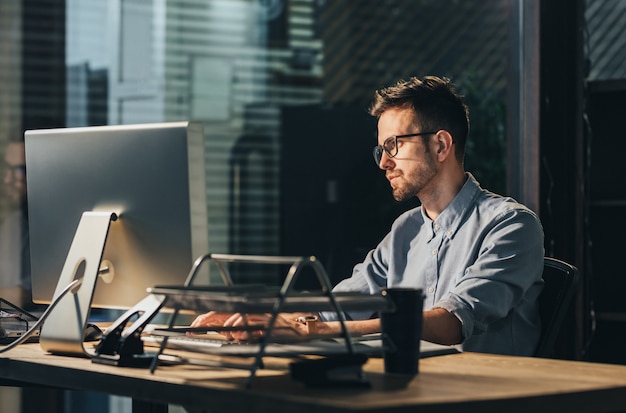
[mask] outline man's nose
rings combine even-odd
[[[385,170],[390,169],[393,165],[393,158],[392,158],[384,151],[383,150],[378,166],[381,170]]]

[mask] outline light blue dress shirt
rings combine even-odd
[[[364,261],[354,267],[352,276],[340,282],[333,291],[354,291],[375,294],[388,287],[410,287],[424,289],[424,311],[436,307],[447,309],[461,321],[463,338],[460,350],[515,355],[533,355],[541,332],[537,300],[543,286],[542,275],[544,250],[543,229],[538,218],[531,210],[512,199],[494,194],[481,188],[473,176],[468,173],[466,182],[458,194],[433,223],[419,206],[402,214],[393,224],[391,230],[375,249],[369,252]],[[369,319],[373,314],[353,312],[346,315],[351,319]],[[322,320],[336,320],[336,314],[322,313]]]

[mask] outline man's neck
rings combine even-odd
[[[444,174],[429,188],[425,188],[418,196],[425,214],[434,222],[444,209],[452,202],[467,180],[467,176],[463,170],[459,169],[453,173]]]

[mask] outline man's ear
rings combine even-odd
[[[453,147],[453,140],[452,136],[448,131],[444,130],[439,130],[436,135],[438,148],[437,146],[437,155],[439,161],[443,161],[450,156],[453,156],[454,152]]]

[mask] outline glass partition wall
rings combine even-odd
[[[473,135],[468,145],[467,166],[487,188],[506,193],[505,105],[507,92],[509,1],[441,2],[405,0],[386,1],[246,0],[110,0],[106,1],[68,0],[56,13],[65,13],[63,32],[50,33],[63,39],[64,49],[56,58],[64,60],[65,84],[59,99],[66,112],[52,123],[69,126],[199,120],[206,125],[207,202],[211,251],[253,254],[317,255],[328,267],[332,278],[343,278],[357,260],[381,238],[398,212],[414,205],[396,205],[369,154],[375,139],[375,122],[365,112],[375,89],[413,75],[435,74],[452,78],[470,101]],[[246,269],[240,268],[237,280],[247,280]],[[271,280],[271,274],[254,276]]]

